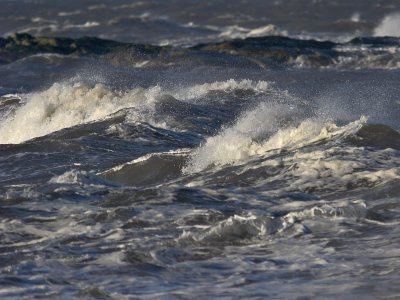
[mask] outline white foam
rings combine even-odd
[[[385,16],[379,25],[375,28],[374,32],[374,36],[389,36],[400,37],[400,13],[398,12],[396,13],[390,14]]]
[[[164,152],[152,153],[139,157],[131,161],[121,164],[103,172],[99,173],[99,175],[110,172],[116,172],[120,170],[129,165],[137,164],[148,160],[153,157],[158,156],[169,155],[180,156],[184,156],[189,155],[187,154],[191,152],[189,148],[181,148],[183,149],[172,150]]]
[[[80,10],[75,10],[73,11],[65,11],[65,12],[63,11],[58,13],[58,16],[66,17],[67,16],[73,16],[77,15],[82,14],[82,11]]]
[[[330,149],[308,152],[299,152],[281,161],[282,165],[291,170],[285,175],[289,175],[294,178],[286,188],[287,191],[299,190],[303,191],[312,190],[343,190],[353,187],[370,187],[389,182],[400,177],[400,159],[394,150],[388,149],[371,152],[362,148],[350,147],[334,147]]]
[[[57,83],[53,85],[47,90],[21,96],[25,99],[26,104],[17,109],[14,114],[3,121],[0,125],[0,143],[19,143],[37,137],[42,136],[61,129],[74,126],[80,124],[100,120],[122,109],[134,107],[144,114],[148,110],[154,107],[159,90],[158,86],[147,90],[140,88],[135,89],[124,92],[114,91],[101,84],[97,84],[92,86],[79,82],[77,83]],[[140,118],[140,113],[135,116]]]
[[[188,101],[200,98],[214,91],[221,91],[230,92],[234,90],[251,90],[257,93],[265,92],[272,89],[270,83],[265,81],[239,80],[230,79],[226,81],[219,81],[178,88],[171,90],[163,89],[159,86],[155,86],[145,89],[141,87],[125,91],[113,90],[102,84],[89,85],[75,80],[61,83],[56,83],[46,90],[29,94],[16,95],[26,103],[0,123],[0,143],[20,143],[33,138],[43,136],[55,131],[81,124],[104,119],[122,109],[130,108],[131,112],[127,116],[128,122],[147,122],[154,126],[165,128],[167,125],[165,121],[154,121],[155,104],[165,95],[169,94],[183,101]]]
[[[92,174],[89,173],[85,171],[74,170],[70,170],[60,175],[55,176],[50,179],[48,183],[59,184],[94,184],[92,183],[97,182],[101,179]]]
[[[243,241],[250,240],[255,238],[264,239],[271,235],[282,234],[286,236],[297,236],[308,232],[310,228],[301,223],[306,223],[312,227],[320,219],[325,219],[325,223],[327,219],[333,222],[336,220],[361,220],[367,218],[367,205],[361,200],[352,201],[344,200],[330,203],[319,203],[314,206],[307,208],[303,208],[297,211],[292,211],[281,217],[263,216],[259,216],[252,214],[245,216],[235,215],[208,227],[198,232],[184,231],[177,241],[183,241],[190,240],[203,243],[213,243],[217,242],[228,243],[239,240]]]
[[[107,5],[103,4],[94,4],[96,5],[92,5],[87,8],[90,10],[102,10],[107,8]]]
[[[230,79],[225,81],[217,81],[212,83],[208,83],[200,84],[185,88],[181,88],[171,94],[178,99],[184,99],[188,100],[195,99],[202,97],[213,91],[223,91],[227,92],[235,90],[251,90],[255,92],[266,92],[272,89],[271,83],[264,81],[255,81],[247,79],[239,80]]]
[[[197,242],[225,242],[229,241],[250,239],[256,237],[260,237],[264,236],[269,232],[275,233],[284,229],[284,225],[280,220],[266,217],[260,217],[250,214],[247,216],[243,216],[235,215],[203,230],[197,233],[185,232],[178,238],[178,241],[193,240]]]
[[[260,178],[258,182],[254,184],[254,188],[259,187],[263,189],[268,186],[267,194],[284,194],[294,192],[318,193],[319,192],[326,193],[358,189],[371,188],[400,180],[400,152],[391,148],[382,150],[342,145],[336,146],[312,148],[303,148],[282,153],[276,157],[276,151],[269,152],[253,160],[249,160],[234,172],[239,176],[253,170],[263,169],[268,170],[274,170],[267,178]],[[197,186],[203,184],[193,181],[190,186]]]
[[[360,22],[361,18],[360,14],[359,12],[355,12],[351,17],[350,20],[355,23],[356,23]]]
[[[8,99],[16,99],[21,100],[21,99],[20,95],[16,94],[4,94],[6,95],[2,95],[1,94],[0,99],[10,100]]]
[[[244,114],[233,126],[223,129],[220,134],[208,138],[205,143],[195,150],[192,154],[189,163],[182,171],[186,173],[198,172],[212,165],[222,166],[223,165],[237,163],[256,155],[262,155],[271,150],[294,149],[323,140],[328,140],[340,136],[345,136],[357,132],[366,121],[364,117],[357,121],[350,123],[346,126],[340,127],[330,122],[326,122],[316,119],[307,119],[303,121],[297,126],[282,127],[288,118],[292,118],[297,112],[295,106],[289,105],[266,103],[262,103],[255,109]]]
[[[342,69],[347,70],[356,69],[354,70],[363,69],[396,69],[400,68],[400,51],[398,47],[391,46],[387,47],[379,47],[351,46],[345,45],[347,46],[341,46],[335,47],[335,50],[344,54],[340,55],[326,65],[322,65],[312,57],[305,55],[300,55],[295,58],[290,60],[289,65],[290,65],[296,68],[310,68],[333,69]]]
[[[277,26],[273,24],[270,24],[268,25],[256,28],[251,30],[247,33],[247,37],[252,37],[271,36],[287,36],[288,34],[289,33],[285,30],[282,30],[277,27]]]
[[[264,103],[256,109],[249,112],[239,119],[234,126],[225,129],[219,134],[215,136],[207,138],[205,144],[201,146],[193,152],[189,165],[182,170],[186,173],[197,172],[212,164],[221,165],[230,164],[247,158],[252,155],[251,148],[254,143],[253,139],[260,135],[270,132],[275,128],[275,119],[279,114],[281,107],[274,105],[269,105]]]
[[[96,260],[96,264],[98,264],[104,266],[109,266],[124,265],[126,264],[124,261],[125,256],[123,252],[121,251],[115,251],[115,252],[103,254],[99,256]]]
[[[68,24],[62,27],[63,30],[67,29],[76,28],[80,29],[81,28],[89,28],[96,27],[102,25],[98,22],[94,21],[88,21],[82,24]]]
[[[288,32],[279,28],[273,24],[269,24],[267,25],[251,29],[243,27],[236,25],[227,26],[219,28],[210,26],[210,29],[216,30],[220,31],[219,37],[223,38],[236,39],[244,39],[250,37],[274,36],[287,36]]]
[[[390,46],[370,47],[366,45],[343,45],[335,47],[336,51],[344,53],[344,55],[341,55],[336,58],[334,64],[329,65],[328,68],[349,69],[371,69],[375,68],[392,69],[396,69],[400,67],[400,49],[396,46]]]
[[[216,27],[212,26],[208,26],[208,28],[213,30],[220,31],[219,36],[220,38],[227,39],[241,39],[246,38],[246,36],[249,31],[249,29],[236,25],[230,25],[232,26]]]

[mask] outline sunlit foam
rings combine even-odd
[[[392,36],[399,37],[400,35],[400,13],[393,13],[395,14],[390,14],[384,17],[380,24],[375,28],[374,32],[374,36]]]

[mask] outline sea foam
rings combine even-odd
[[[60,130],[82,124],[101,120],[123,109],[130,109],[131,112],[127,118],[127,122],[145,122],[157,127],[168,127],[160,115],[155,121],[156,104],[163,100],[163,96],[169,95],[181,101],[194,101],[201,98],[214,91],[230,92],[236,90],[251,90],[257,93],[263,93],[271,90],[270,83],[265,81],[239,80],[230,80],[168,88],[153,86],[146,88],[139,87],[123,91],[110,88],[103,84],[89,84],[73,79],[66,82],[56,83],[46,90],[28,94],[18,95],[25,104],[17,108],[0,123],[0,144],[16,144]]]
[[[26,104],[18,108],[15,113],[3,121],[0,125],[0,143],[19,143],[36,137],[43,136],[55,131],[77,125],[102,119],[124,108],[133,107],[141,108],[151,106],[154,99],[154,95],[152,90],[145,90],[140,88],[131,90],[127,92],[116,92],[99,83],[93,86],[77,82],[79,83],[55,83],[47,90],[30,94],[24,95]]]
[[[225,243],[229,244],[236,242],[248,243],[252,239],[258,239],[260,240],[268,238],[273,235],[280,235],[289,237],[302,235],[309,232],[312,226],[308,227],[304,226],[303,223],[317,227],[321,220],[331,222],[338,220],[344,220],[349,221],[362,219],[366,219],[368,210],[366,204],[362,200],[348,201],[338,201],[328,204],[322,203],[312,207],[297,211],[291,212],[281,217],[261,216],[250,214],[245,216],[235,215],[203,230],[199,232],[190,232],[186,231],[176,240],[179,242],[187,242],[189,241],[206,244],[211,243]]]
[[[391,36],[400,37],[400,12],[391,14],[385,16],[379,25],[375,28],[374,32],[374,36]]]
[[[345,136],[356,133],[366,122],[366,118],[362,117],[358,120],[350,123],[344,126],[338,126],[334,123],[316,118],[308,118],[301,120],[302,114],[294,105],[290,105],[271,103],[261,103],[258,107],[253,110],[246,112],[233,126],[225,128],[217,135],[207,138],[204,144],[199,147],[192,153],[188,165],[182,170],[186,173],[198,172],[212,165],[220,166],[237,163],[257,155],[262,155],[271,150],[294,149],[320,141]],[[297,114],[299,119],[295,119]]]

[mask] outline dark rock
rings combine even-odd
[[[384,45],[385,46],[399,46],[400,44],[400,38],[394,37],[358,37],[353,39],[347,44],[356,45],[363,45],[380,46]]]
[[[325,63],[329,63],[330,60],[326,57],[335,57],[337,54],[334,48],[337,44],[329,41],[300,40],[279,36],[269,36],[265,37],[259,37],[235,40],[216,43],[198,45],[191,48],[192,51],[202,51],[223,53],[231,55],[236,55],[254,59],[262,59],[258,61],[266,66],[281,65],[291,62],[301,55],[305,55],[313,59],[319,60]]]
[[[296,66],[315,67],[324,67],[335,65],[339,57],[363,60],[363,50],[355,51],[338,50],[338,46],[351,46],[366,45],[370,47],[391,45],[396,46],[400,45],[400,39],[392,37],[364,37],[356,38],[347,43],[342,44],[329,41],[303,40],[279,36],[256,37],[244,39],[238,39],[222,42],[201,44],[188,48],[154,46],[149,44],[124,43],[92,37],[71,38],[61,37],[35,37],[25,33],[17,33],[5,38],[0,38],[0,64],[6,64],[30,55],[41,53],[52,53],[65,55],[100,56],[109,63],[118,66],[134,67],[143,62],[146,68],[169,66],[173,65],[186,66],[202,65],[207,66],[232,66],[236,67],[277,68]]]
[[[68,54],[85,55],[102,55],[116,51],[128,51],[137,55],[146,56],[153,56],[159,54],[163,48],[156,46],[139,44],[123,43],[91,37],[84,37],[76,39],[59,37],[52,38],[50,37],[35,37],[25,33],[17,33],[5,38],[0,38],[0,63],[8,63],[30,55],[41,53],[52,53],[68,55]]]

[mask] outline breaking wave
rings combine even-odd
[[[222,28],[218,28],[221,32],[218,36],[222,38],[235,39],[239,38],[242,39],[250,37],[274,36],[288,36],[288,32],[280,28],[273,24],[269,24],[267,25],[251,29],[242,27],[236,25],[228,26]]]
[[[79,81],[72,80],[64,83],[56,83],[46,90],[29,94],[20,95],[24,104],[16,108],[0,125],[0,143],[20,143],[30,139],[46,135],[59,130],[77,125],[101,120],[125,108],[130,110],[128,122],[147,122],[154,126],[164,128],[168,124],[160,118],[154,119],[157,102],[163,101],[163,97],[170,95],[182,101],[188,101],[200,98],[210,92],[217,91],[251,90],[255,92],[264,92],[271,89],[270,84],[264,81],[238,80],[230,80],[169,89],[156,86],[145,88],[140,87],[124,91],[112,89],[103,84],[89,84]]]
[[[304,112],[294,105],[285,105],[273,103],[262,103],[256,108],[246,113],[232,126],[224,129],[218,135],[207,138],[204,144],[195,150],[192,154],[189,163],[183,170],[186,174],[200,171],[212,165],[219,166],[236,163],[257,155],[261,155],[273,150],[293,149],[298,148],[324,140],[328,140],[339,137],[344,137],[356,133],[366,122],[366,118],[362,117],[358,120],[350,123],[344,126],[338,126],[334,123],[316,118],[306,118],[304,121]]]
[[[396,13],[390,14],[385,16],[379,25],[375,28],[374,32],[374,36],[387,36],[400,37],[400,13],[398,12]]]
[[[339,201],[336,203],[324,204],[315,206],[299,211],[293,211],[281,217],[263,216],[259,216],[252,214],[245,216],[235,215],[224,220],[201,231],[195,232],[189,232],[185,231],[177,240],[182,243],[193,242],[208,244],[209,243],[229,244],[234,243],[245,243],[255,239],[267,239],[274,235],[296,236],[312,232],[312,225],[318,222],[318,219],[335,221],[336,220],[362,220],[367,218],[367,209],[366,204],[362,201]],[[305,221],[313,220],[313,224],[309,222],[308,226],[304,225]]]
[[[190,100],[199,98],[204,96],[210,92],[217,91],[223,91],[228,92],[234,90],[250,90],[256,92],[265,92],[269,91],[273,89],[271,83],[264,81],[254,81],[246,79],[240,80],[241,81],[231,79],[224,81],[219,81],[211,83],[207,83],[196,85],[190,87],[177,90],[173,92],[173,96],[179,99],[185,99]]]
[[[2,122],[0,126],[0,143],[19,143],[36,137],[43,136],[55,131],[65,128],[102,119],[122,109],[133,107],[143,111],[154,104],[157,88],[147,90],[139,88],[124,92],[113,91],[102,84],[97,84],[93,86],[80,82],[76,83],[55,83],[47,90],[22,96],[26,102],[24,105],[16,109],[15,113]]]

